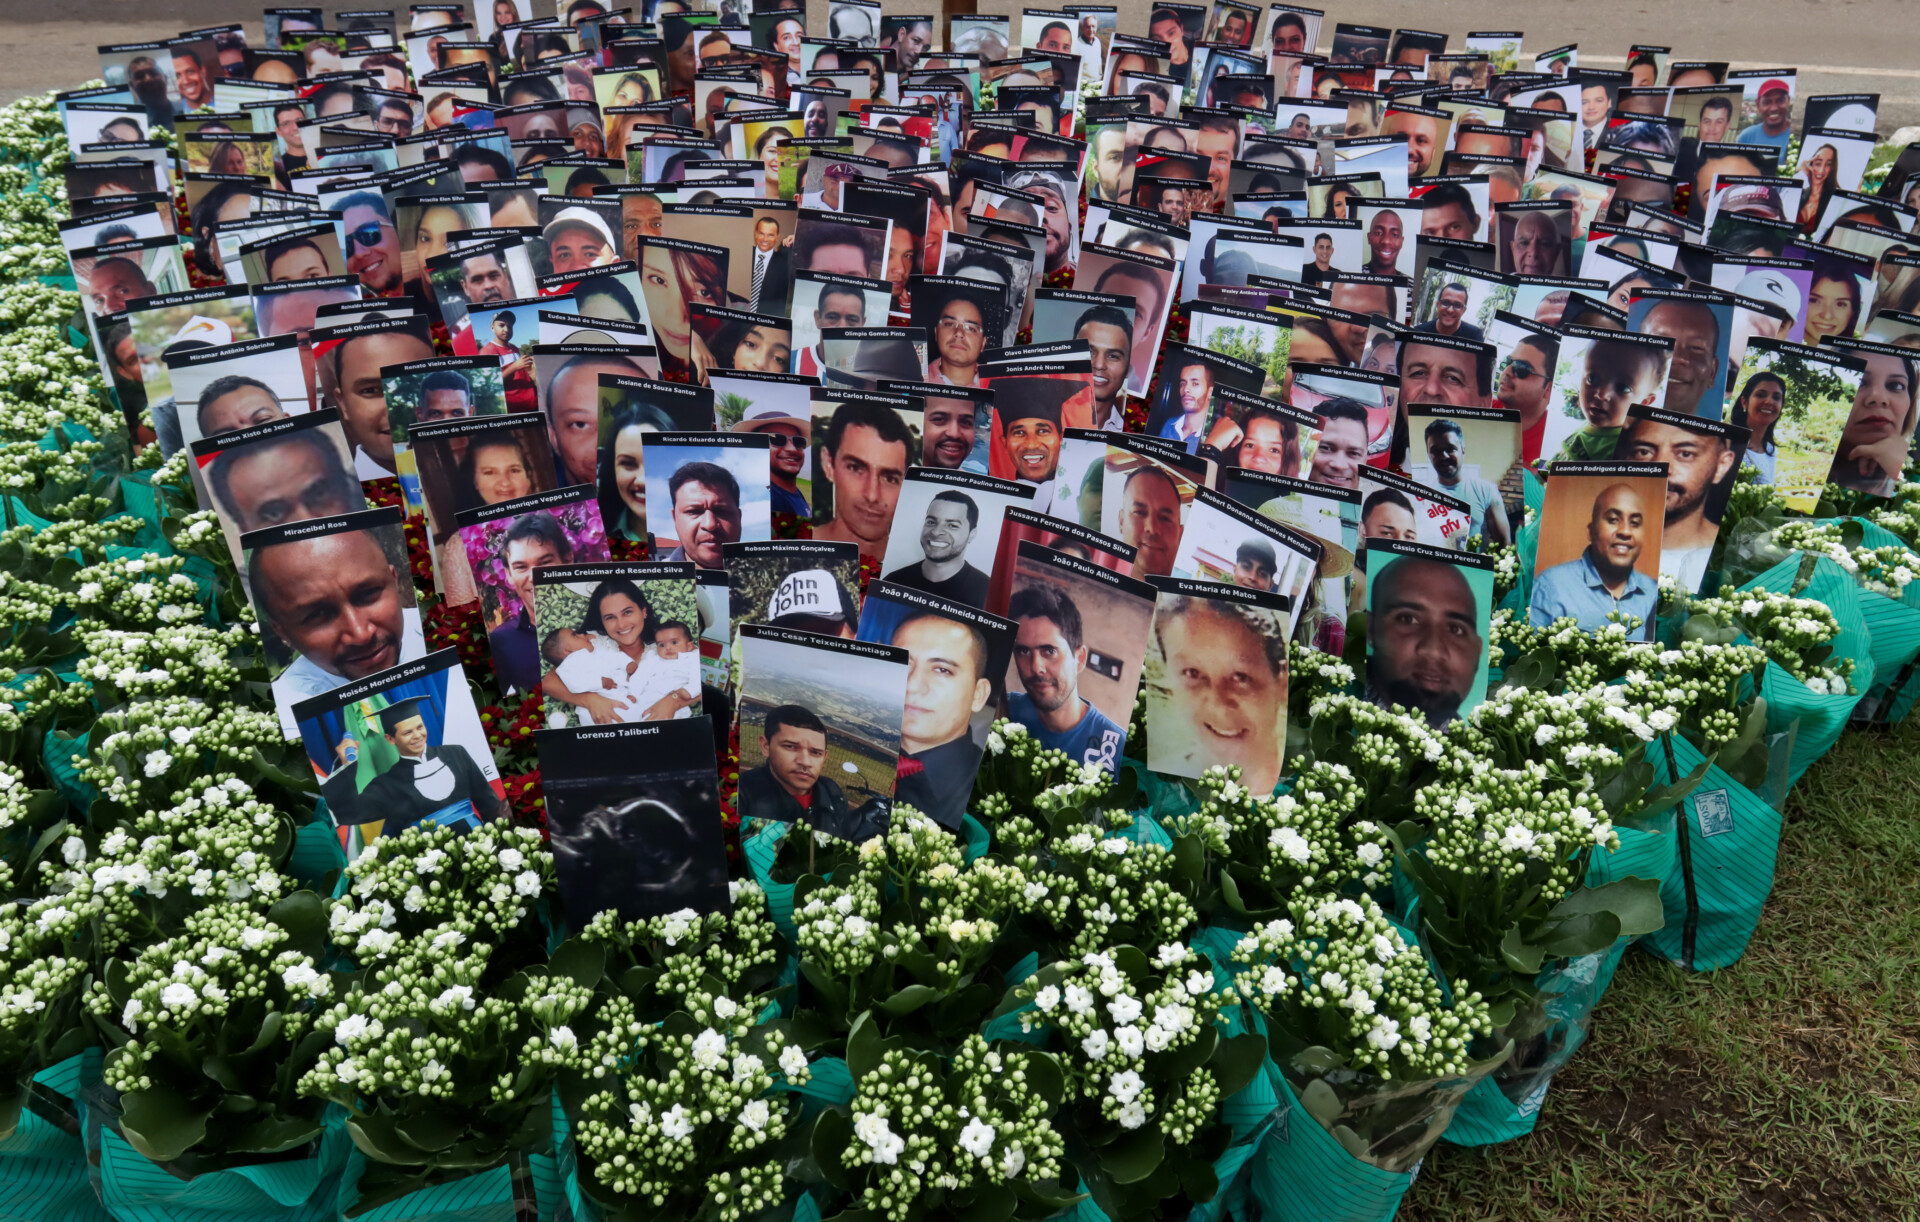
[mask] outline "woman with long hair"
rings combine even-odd
[[[1867,366],[1851,407],[1828,478],[1829,482],[1872,495],[1885,497],[1893,495],[1912,445],[1916,424],[1915,364],[1911,359],[1884,353],[1863,353]]]
[[[1352,212],[1353,207],[1364,204],[1366,197],[1355,187],[1342,183],[1332,187],[1327,194],[1324,214],[1327,218],[1344,220],[1355,219]]]
[[[638,669],[657,629],[655,612],[641,587],[626,577],[603,579],[593,591],[580,624],[571,630],[588,638],[596,655],[606,655],[600,662],[609,679],[614,672],[630,676]],[[645,709],[631,708],[622,691],[594,690],[579,692],[569,689],[554,670],[548,669],[541,683],[542,693],[551,699],[581,709],[594,725],[666,719],[693,702],[675,694],[664,697]],[[551,659],[544,641],[542,651]]]
[[[649,241],[642,250],[641,279],[649,316],[656,336],[663,375],[670,380],[691,380],[699,373],[694,351],[699,342],[691,326],[690,306],[694,304],[725,305],[727,298],[724,270],[718,260],[698,252],[672,250]]]
[[[1852,337],[1860,317],[1862,304],[1858,277],[1830,262],[1822,263],[1816,262],[1810,287],[1803,342],[1810,346],[1818,346],[1823,336]]]
[[[511,432],[484,435],[471,439],[459,468],[459,478],[456,485],[457,511],[504,502],[539,491],[533,474],[534,466],[522,443]],[[478,592],[459,530],[455,529],[439,544],[440,576],[445,584],[444,599],[450,607],[478,600]]]
[[[608,535],[642,543],[647,542],[645,477],[642,456],[644,436],[648,433],[671,432],[678,428],[672,418],[655,406],[631,400],[613,411],[606,442],[600,447],[597,466],[596,487],[603,520]]]
[[[448,252],[449,236],[454,232],[477,227],[477,221],[467,206],[458,204],[434,204],[419,210],[411,235],[402,230],[402,279],[409,283],[425,283],[425,262]]]
[[[1809,156],[1804,158],[1800,167],[1800,176],[1806,181],[1803,197],[1796,219],[1799,229],[1807,233],[1813,232],[1837,186],[1835,179],[1838,163],[1837,149],[1832,144],[1823,144]]]
[[[1771,485],[1774,481],[1777,456],[1774,431],[1783,412],[1787,387],[1783,379],[1774,373],[1755,373],[1743,388],[1733,407],[1733,423],[1749,429],[1750,434],[1743,462],[1756,468],[1760,476],[1759,483]]]
[[[712,357],[706,368],[713,370],[744,370],[756,372],[785,373],[789,371],[791,351],[791,331],[787,328],[738,321],[725,324],[706,345]]]

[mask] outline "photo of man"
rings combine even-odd
[[[269,429],[246,431],[196,443],[195,454],[239,564],[239,535],[290,522],[343,515],[366,509],[367,501],[349,462],[347,442],[336,412],[326,411],[291,417]]]
[[[701,568],[724,568],[722,547],[730,542],[770,538],[769,500],[770,438],[758,433],[718,435],[661,433],[648,436],[641,455],[648,485],[648,528],[654,550],[666,562],[691,562]],[[742,444],[722,447],[718,443],[721,438]]]
[[[1721,415],[1727,381],[1726,353],[1731,331],[1733,308],[1731,303],[1656,294],[1642,297],[1629,309],[1628,330],[1672,339],[1673,347],[1662,408],[1679,415],[1718,419]]]
[[[380,835],[388,837],[422,822],[466,824],[507,819],[511,809],[471,753],[457,742],[431,743],[424,697],[407,697],[379,709],[376,715],[379,732],[395,758],[366,783],[356,788],[359,770],[354,766],[361,744],[352,736],[343,737],[336,746],[336,757],[343,765],[322,783],[322,790],[337,820],[359,822],[363,816],[378,814],[381,818]]]
[[[1615,452],[1623,461],[1666,464],[1668,473],[1660,545],[1659,576],[1672,578],[1688,596],[1700,593],[1727,500],[1736,481],[1748,430],[1721,421],[1703,420],[1670,410],[1635,407]]]
[[[1157,432],[1158,436],[1193,446],[1204,433],[1211,408],[1214,384],[1212,368],[1204,361],[1196,360],[1180,367],[1175,377],[1175,393],[1178,411],[1170,415]]]
[[[1494,573],[1491,558],[1376,537],[1366,547],[1368,615],[1366,696],[1381,707],[1399,706],[1423,717],[1436,730],[1471,712],[1485,697]]]
[[[1470,522],[1466,538],[1484,537],[1489,543],[1503,545],[1512,542],[1512,531],[1498,484],[1465,470],[1469,457],[1465,430],[1458,421],[1442,417],[1429,420],[1422,433],[1427,462],[1437,489],[1469,504]],[[1498,464],[1498,470],[1504,473],[1510,458]]]
[[[809,476],[808,449],[809,420],[792,415],[780,406],[769,406],[761,409],[750,409],[733,431],[766,435],[769,445],[770,511],[775,514],[790,514],[810,521],[811,509],[799,481]]]
[[[1652,640],[1658,600],[1658,578],[1668,471],[1666,463],[1556,463],[1548,483],[1530,611],[1530,624],[1541,629],[1569,617],[1585,632],[1604,629],[1614,614],[1639,623],[1628,627],[1629,640]]]
[[[1137,250],[1125,252],[1092,244],[1084,246],[1081,260],[1075,271],[1072,287],[1134,298],[1135,306],[1130,342],[1130,365],[1125,390],[1132,395],[1145,395],[1174,286],[1174,261]]]
[[[862,607],[859,640],[884,642],[907,652],[908,664],[896,802],[913,807],[946,827],[958,829],[964,817],[984,748],[984,737],[998,706],[996,680],[1006,672],[1016,628],[1011,622],[972,608],[883,583],[872,584]]]
[[[1405,240],[1405,226],[1400,212],[1392,208],[1373,209],[1363,208],[1358,211],[1366,226],[1365,235],[1367,258],[1362,265],[1361,271],[1378,275],[1402,275],[1398,262]]]
[[[740,628],[741,678],[737,721],[740,746],[739,810],[743,817],[789,822],[804,819],[815,829],[857,843],[886,830],[897,779],[909,658],[907,651],[887,645],[822,636],[750,623]]]
[[[1398,361],[1400,388],[1398,401],[1402,404],[1440,404],[1458,407],[1483,407],[1489,403],[1493,349],[1484,343],[1468,342],[1454,344],[1423,341],[1416,336],[1401,343]]]
[[[1121,401],[1131,361],[1132,323],[1124,310],[1110,306],[1091,306],[1080,315],[1073,325],[1072,338],[1086,341],[1090,347],[1093,365],[1091,383],[1093,391],[1092,419],[1095,427],[1114,427],[1121,412]]]
[[[1017,625],[1012,666],[1021,690],[1007,692],[1007,716],[1023,725],[1044,747],[1064,751],[1073,762],[1117,771],[1126,743],[1126,726],[1095,706],[1082,691],[1083,682],[1099,681],[1122,690],[1130,710],[1137,687],[1152,608],[1152,588],[1031,543],[1023,544],[1008,614]],[[1088,617],[1093,599],[1119,605],[1100,609],[1137,624],[1135,638],[1112,637],[1105,643],[1124,646],[1134,640],[1132,665],[1122,665],[1118,683],[1089,670]]]
[[[814,422],[815,481],[813,538],[858,543],[862,553],[878,560],[885,555],[899,496],[918,443],[899,413],[884,403],[865,397],[836,403],[822,426],[817,404]]]
[[[1477,341],[1484,339],[1484,332],[1478,325],[1464,321],[1469,299],[1469,290],[1464,284],[1453,283],[1442,286],[1435,299],[1435,317],[1414,327],[1414,332],[1425,332]]]
[[[972,459],[980,435],[979,423],[980,405],[972,398],[946,397],[930,392],[924,398],[921,464],[946,470],[983,470],[985,463]]]
[[[282,667],[272,684],[283,727],[292,733],[292,705],[404,662],[419,660],[427,651],[410,575],[399,508],[380,508],[309,522],[294,522],[242,535],[241,546],[246,558],[245,579],[271,660]]]
[[[1249,587],[1227,590],[1208,582],[1158,579],[1159,595],[1147,652],[1145,688],[1149,768],[1169,775],[1197,778],[1213,767],[1238,767],[1240,783],[1257,796],[1273,792],[1283,766],[1287,719],[1289,614],[1280,597]]]
[[[974,497],[956,489],[942,489],[928,502],[918,534],[920,559],[886,574],[885,581],[947,598],[969,606],[984,607],[987,593],[988,574],[967,561],[966,552],[980,525],[980,507]]]

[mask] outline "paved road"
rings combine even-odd
[[[1586,63],[1617,67],[1632,43],[1670,44],[1680,57],[1733,60],[1736,67],[1800,66],[1799,89],[1804,93],[1879,92],[1882,135],[1920,122],[1920,64],[1914,57],[1916,0],[1453,0],[1331,0],[1324,4],[1332,18],[1386,26],[1409,25],[1461,35],[1471,29],[1523,29],[1528,47],[1539,51],[1571,42],[1579,43]],[[97,74],[96,44],[164,37],[185,29],[241,18],[253,38],[260,35],[259,13],[264,0],[0,0],[0,101],[89,79]],[[1144,29],[1149,0],[1117,0],[1123,29]],[[934,0],[885,0],[887,11],[926,12],[940,7]],[[981,11],[1015,14],[1028,2],[978,0]],[[322,0],[327,10],[378,7],[377,0]],[[824,29],[825,0],[810,0],[815,25]],[[1050,0],[1031,0],[1033,7],[1059,7]]]

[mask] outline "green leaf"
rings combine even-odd
[[[820,1114],[814,1126],[810,1146],[812,1155],[827,1182],[842,1191],[851,1190],[851,1180],[843,1159],[843,1154],[853,1139],[852,1121],[846,1112],[838,1108],[828,1108]]]
[[[1340,1118],[1344,1109],[1337,1095],[1324,1079],[1315,1078],[1297,1093],[1302,1105],[1313,1118],[1324,1127],[1331,1128]]]
[[[1708,756],[1683,778],[1673,783],[1652,788],[1647,792],[1645,804],[1639,812],[1639,817],[1644,819],[1663,814],[1677,805],[1696,789],[1714,762],[1714,756]]]
[[[1057,1059],[1052,1055],[1044,1052],[1034,1051],[1024,1054],[1022,1066],[1024,1070],[1028,1087],[1032,1092],[1053,1107],[1057,1107],[1064,1096],[1065,1090],[1064,1074]]]
[[[549,958],[549,971],[552,975],[569,977],[582,987],[590,989],[596,987],[604,976],[606,967],[606,953],[603,945],[578,938],[570,938],[559,946]]]
[[[1612,914],[1618,919],[1622,936],[1637,937],[1657,931],[1664,926],[1664,910],[1660,895],[1660,882],[1656,880],[1627,877],[1596,887],[1581,887],[1563,898],[1548,914],[1548,921],[1559,921],[1578,915],[1604,912]]]
[[[1503,958],[1509,967],[1518,972],[1530,976],[1538,973],[1546,955],[1545,949],[1541,946],[1530,944],[1521,933],[1519,927],[1515,926],[1508,929],[1502,939],[1500,948]]]
[[[290,939],[284,949],[296,951],[316,959],[324,958],[329,944],[327,902],[312,890],[300,890],[287,895],[274,904],[267,915],[274,924],[287,931]]]
[[[1262,1035],[1247,1033],[1224,1040],[1217,1045],[1208,1065],[1213,1073],[1223,1098],[1236,1094],[1249,1084],[1261,1067],[1267,1054],[1267,1041]]]
[[[122,1096],[121,1128],[126,1139],[144,1156],[158,1163],[171,1163],[205,1137],[207,1120],[213,1109],[198,1109],[174,1092],[163,1088],[130,1092]]]
[[[889,997],[877,1003],[877,1008],[894,1017],[900,1017],[911,1013],[943,997],[943,990],[922,984],[912,984],[904,987]]]
[[[291,1116],[265,1118],[231,1132],[226,1143],[229,1150],[237,1153],[276,1154],[295,1149],[317,1138],[324,1128],[321,1119]]]
[[[1100,1165],[1116,1184],[1132,1184],[1146,1179],[1159,1167],[1165,1152],[1164,1137],[1157,1124],[1148,1124],[1139,1129],[1126,1132],[1098,1152]]]
[[[1183,835],[1175,840],[1172,849],[1172,854],[1175,873],[1184,879],[1196,889],[1204,886],[1206,873],[1205,860],[1205,848],[1197,835]]]
[[[463,1119],[437,1111],[410,1115],[395,1122],[394,1130],[400,1138],[424,1151],[435,1152],[446,1150],[466,1135],[467,1125]]]
[[[423,1161],[419,1151],[398,1135],[392,1117],[379,1113],[370,1113],[359,1116],[350,1116],[344,1123],[355,1146],[368,1157],[380,1163],[401,1166],[417,1166]]]
[[[846,1060],[850,1074],[857,1081],[878,1068],[887,1049],[887,1044],[870,1012],[862,1011],[852,1022],[847,1038]]]
[[[978,1183],[974,1189],[972,1203],[956,1209],[956,1216],[963,1222],[1000,1222],[1012,1216],[1018,1200],[1012,1190],[1004,1185],[988,1183]]]

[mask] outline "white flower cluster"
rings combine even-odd
[[[895,1222],[911,1217],[930,1188],[952,1192],[982,1184],[1047,1183],[1058,1177],[1065,1143],[1048,1119],[1059,1103],[1035,1090],[1036,1076],[1027,1068],[1037,1052],[991,1050],[978,1034],[967,1037],[946,1067],[932,1054],[888,1050],[879,1065],[858,1080],[851,1105],[853,1136],[840,1156],[847,1167],[866,1171],[857,1177],[857,1196],[864,1209]]]
[[[1717,597],[1691,600],[1689,610],[1735,625],[1777,665],[1818,694],[1848,694],[1853,659],[1836,659],[1831,666],[1808,660],[1811,654],[1824,659],[1839,637],[1840,625],[1831,608],[1817,600],[1764,590],[1736,590],[1726,586]]]
[[[1410,945],[1370,897],[1298,897],[1288,918],[1276,919],[1250,933],[1236,946],[1235,959],[1247,966],[1235,977],[1239,991],[1289,1031],[1325,1033],[1342,1026],[1348,1038],[1340,1051],[1350,1067],[1388,1079],[1442,1077],[1466,1072],[1472,1038],[1492,1033],[1490,1009],[1462,982],[1455,982],[1450,1003],[1417,946]]]
[[[1547,904],[1556,902],[1584,881],[1587,857],[1595,847],[1612,851],[1620,843],[1597,792],[1554,784],[1544,763],[1529,759],[1513,770],[1481,765],[1423,787],[1414,795],[1414,809],[1432,832],[1419,848],[1429,865],[1472,888],[1486,888],[1494,894],[1523,895],[1527,885],[1538,885]]]
[[[1021,988],[1020,994],[1032,1000],[1034,1010],[1021,1012],[1022,1027],[1044,1026],[1057,1031],[1067,1050],[1069,1092],[1095,1102],[1103,1117],[1125,1129],[1138,1129],[1161,1112],[1164,1102],[1150,1087],[1161,1056],[1189,1046],[1213,1026],[1221,1007],[1236,1002],[1232,990],[1217,989],[1215,975],[1206,958],[1182,942],[1162,943],[1151,957],[1131,947],[1086,953],[1077,962],[1058,963]]]
[[[470,938],[498,940],[533,923],[535,902],[554,885],[553,857],[536,830],[489,823],[465,835],[445,827],[417,826],[377,839],[346,867],[348,893],[335,903],[329,916],[333,940],[363,964],[378,963],[402,951],[402,940],[431,926],[445,925]]]

